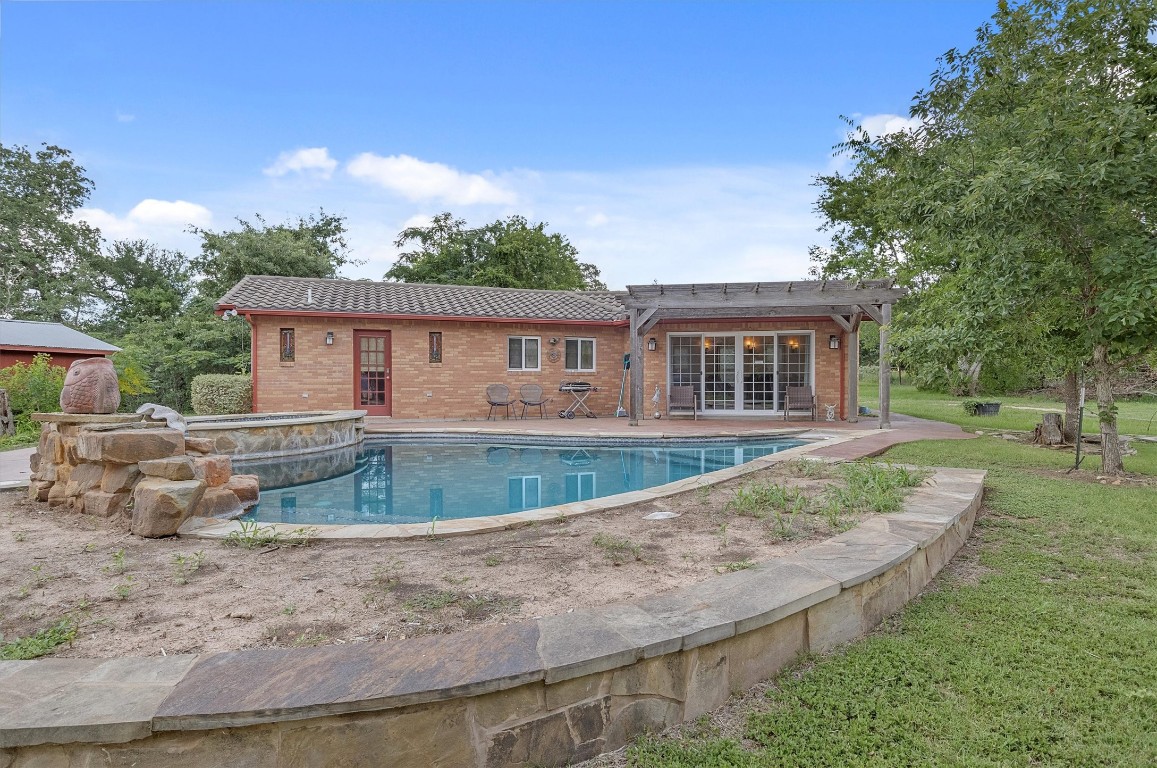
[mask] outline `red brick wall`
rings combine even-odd
[[[504,383],[516,394],[523,383],[537,383],[555,399],[547,405],[548,416],[557,417],[557,411],[571,403],[571,395],[556,391],[561,380],[587,380],[600,389],[586,401],[599,416],[612,416],[618,403],[623,354],[628,350],[628,329],[623,326],[587,326],[548,324],[441,321],[259,316],[251,318],[255,329],[255,410],[265,412],[355,408],[353,334],[355,330],[391,332],[392,417],[399,418],[485,418],[488,410],[484,390],[489,383]],[[778,319],[774,321],[662,322],[646,335],[657,339],[658,350],[645,352],[645,412],[650,418],[650,400],[656,385],[661,385],[665,402],[667,333],[679,332],[814,331],[816,388],[819,404],[841,402],[841,362],[844,344],[841,330],[829,319]],[[541,340],[540,371],[507,371],[507,337],[513,335],[538,336]],[[564,370],[565,342],[567,338],[596,338],[596,371],[579,373]],[[279,329],[295,328],[296,353],[293,363],[279,363]],[[442,363],[428,363],[429,331],[442,332]],[[828,350],[828,334],[841,335],[841,350]],[[332,347],[324,344],[327,331],[335,333]],[[558,351],[558,360],[551,361],[550,352]],[[551,337],[559,339],[557,346],[548,344]]]

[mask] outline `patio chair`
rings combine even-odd
[[[537,384],[524,384],[520,386],[519,395],[519,401],[522,406],[522,411],[521,418],[525,419],[528,408],[537,406],[540,410],[540,418],[545,418],[545,405],[553,398],[549,397],[543,398],[543,388]]]
[[[817,421],[817,410],[816,399],[809,384],[800,386],[787,386],[784,410],[784,420],[788,421],[791,410],[805,410],[809,412],[812,421]]]
[[[697,420],[698,405],[693,386],[685,385],[677,385],[669,387],[668,415],[673,416],[676,411],[689,412],[693,415],[693,420]]]
[[[493,384],[487,386],[486,391],[487,401],[490,407],[487,418],[488,421],[493,417],[496,408],[505,408],[508,419],[511,414],[511,407],[518,399],[511,397],[509,388],[503,384]]]

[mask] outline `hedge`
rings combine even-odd
[[[203,374],[194,377],[191,387],[191,395],[193,410],[198,415],[214,415],[248,413],[252,411],[252,388],[251,377],[247,375]]]

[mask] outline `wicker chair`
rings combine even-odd
[[[537,384],[524,384],[520,387],[519,394],[519,401],[522,406],[522,411],[521,418],[525,419],[528,408],[537,406],[540,410],[540,418],[545,418],[545,405],[551,401],[551,397],[543,398],[543,388]]]
[[[511,414],[511,407],[518,399],[511,397],[509,388],[503,384],[493,384],[486,387],[486,391],[487,401],[490,407],[487,418],[488,420],[494,417],[495,409],[500,408],[505,408],[507,419]]]
[[[816,399],[809,385],[787,386],[784,410],[784,420],[788,421],[791,410],[805,410],[809,412],[812,421],[817,421],[817,410]]]
[[[688,410],[692,415],[694,420],[697,420],[698,405],[696,396],[693,387],[688,385],[678,385],[669,387],[668,415],[671,416],[677,411],[687,412]]]

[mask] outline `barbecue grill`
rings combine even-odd
[[[572,397],[573,402],[566,408],[559,411],[559,418],[571,419],[575,418],[575,412],[580,411],[589,418],[596,418],[596,414],[584,403],[592,392],[597,392],[598,388],[588,382],[578,381],[563,381],[559,387],[559,393],[569,393]]]

